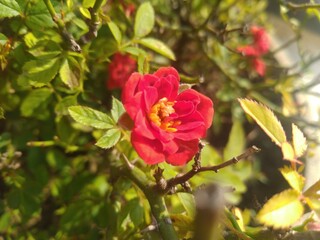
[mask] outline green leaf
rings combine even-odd
[[[300,219],[303,213],[304,209],[302,204],[299,199],[300,195],[298,192],[292,189],[283,191],[279,194],[273,196],[263,207],[259,212],[257,216],[258,220],[265,225],[274,227],[275,228],[286,228],[290,226]]]
[[[68,115],[68,109],[70,106],[74,106],[77,105],[77,97],[75,96],[67,96],[57,103],[55,107],[55,113],[58,115]]]
[[[111,115],[115,122],[118,122],[119,117],[125,112],[125,110],[122,103],[117,99],[114,97],[112,97],[112,104]]]
[[[60,62],[58,58],[52,58],[50,59],[39,59],[30,61],[26,63],[23,67],[23,73],[19,78],[18,82],[22,85],[28,83],[29,83],[38,87],[44,85],[48,83],[55,77],[59,70],[60,64]]]
[[[82,124],[85,125],[100,129],[108,129],[114,127],[114,123],[112,119],[106,114],[88,107],[80,106],[72,106],[68,108],[69,113],[73,119],[77,122]]]
[[[11,137],[9,133],[5,132],[1,134],[0,137],[0,148],[1,148],[8,145],[8,143],[9,145],[11,141]]]
[[[121,44],[122,36],[121,32],[119,28],[114,22],[111,21],[109,22],[108,23],[109,28],[113,35],[115,39],[118,44]]]
[[[26,12],[25,17],[25,21],[27,26],[35,31],[40,31],[55,26],[55,24],[46,6],[43,1],[34,1],[34,4],[30,7],[25,6],[25,10]]]
[[[0,107],[0,119],[4,119],[5,118],[4,115],[4,111],[2,107]]]
[[[76,76],[75,71],[76,70],[69,68],[71,67],[69,62],[67,58],[63,60],[61,67],[59,72],[61,80],[68,86],[72,89],[78,87],[79,85],[78,77]]]
[[[152,30],[154,26],[155,21],[154,10],[150,2],[143,2],[145,3],[141,4],[137,11],[135,19],[134,30],[134,36],[137,38],[143,37],[149,34]]]
[[[22,103],[20,107],[20,109],[22,116],[29,117],[35,115],[36,111],[37,111],[43,107],[48,103],[48,99],[51,97],[52,93],[51,89],[45,88],[41,88],[43,89],[36,89],[30,92],[26,97]]]
[[[294,124],[292,124],[292,131],[293,145],[295,153],[295,155],[297,158],[302,156],[305,152],[307,148],[307,142],[305,137],[301,130]]]
[[[188,216],[193,217],[195,216],[195,200],[193,195],[189,193],[177,193],[178,196],[182,204],[186,210],[188,214]]]
[[[240,104],[244,111],[252,117],[263,130],[277,145],[281,147],[282,143],[287,142],[285,133],[281,124],[274,114],[270,109],[263,105],[258,103],[255,101],[248,99],[239,99]]]
[[[240,121],[235,121],[232,126],[231,133],[230,131],[228,142],[224,150],[224,155],[223,153],[224,159],[225,161],[231,159],[232,157],[240,155],[243,151],[245,146],[245,134],[242,125]]]
[[[83,0],[82,5],[84,8],[89,8],[94,6],[96,0]]]
[[[12,17],[20,15],[21,10],[18,4],[15,0],[0,0],[0,18],[11,17]]]
[[[151,49],[156,52],[172,60],[175,60],[175,55],[167,45],[161,41],[157,39],[151,38],[144,38],[137,41],[144,46]]]
[[[96,145],[102,148],[107,149],[112,147],[116,144],[117,144],[121,137],[121,131],[118,129],[110,129],[99,139],[95,145]]]
[[[291,168],[287,166],[284,166],[286,167],[280,169],[280,171],[283,176],[287,181],[292,188],[299,192],[302,192],[303,186],[304,188],[305,178],[296,171]]]

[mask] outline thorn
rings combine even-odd
[[[134,166],[128,159],[125,154],[122,153],[123,158],[128,168],[131,170],[135,167]]]

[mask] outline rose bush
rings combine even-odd
[[[264,76],[265,75],[266,67],[262,57],[265,54],[269,51],[270,45],[268,37],[266,32],[264,28],[258,27],[253,25],[250,29],[250,33],[252,34],[253,38],[253,44],[251,45],[247,45],[239,47],[238,46],[238,51],[242,53],[245,56],[251,57],[251,63],[253,68],[260,76]]]
[[[189,89],[178,93],[180,77],[177,71],[171,67],[162,67],[153,74],[142,75],[138,73],[133,73],[125,84],[122,95],[122,101],[127,112],[134,122],[131,138],[132,143],[139,156],[148,164],[156,164],[165,161],[170,164],[175,165],[184,165],[195,155],[198,150],[199,139],[205,137],[206,131],[211,125],[214,112],[212,100],[192,89]]]
[[[107,81],[107,88],[110,90],[118,88],[122,88],[129,77],[132,73],[136,70],[137,66],[136,60],[129,55],[120,53],[115,53],[112,58],[112,62],[110,63],[108,67],[109,71],[109,77]]]

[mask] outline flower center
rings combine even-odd
[[[175,112],[174,108],[173,107],[175,103],[176,102],[171,102],[166,98],[162,98],[152,107],[149,114],[149,118],[155,125],[168,132],[175,132],[177,131],[176,126],[180,125],[182,123],[179,121],[169,120],[169,118],[168,118],[171,114]]]

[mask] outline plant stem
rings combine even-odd
[[[68,46],[72,51],[77,52],[81,52],[81,48],[78,43],[77,43],[73,37],[67,30],[65,26],[65,23],[60,19],[55,10],[50,0],[43,0],[53,20],[57,25],[59,29],[60,33],[60,34],[64,40],[68,43]]]
[[[104,0],[96,0],[96,1],[93,7],[89,9],[91,18],[89,24],[88,22],[89,30],[89,31],[80,38],[80,44],[82,45],[87,43],[96,37],[98,32],[98,27],[100,24],[99,13],[98,13],[102,5],[103,1]]]
[[[157,226],[161,235],[163,239],[164,240],[178,240],[178,237],[176,232],[174,228],[165,203],[163,195],[160,195],[160,193],[151,188],[145,193],[145,194],[149,202],[153,216],[154,216],[157,222]]]
[[[178,240],[177,234],[174,228],[168,211],[164,199],[164,195],[163,195],[155,189],[146,175],[142,170],[131,164],[123,153],[123,158],[126,164],[127,165],[125,169],[122,169],[123,173],[131,180],[142,190],[149,202],[151,209],[153,215],[157,222],[157,226],[159,230],[161,236],[163,240]]]

